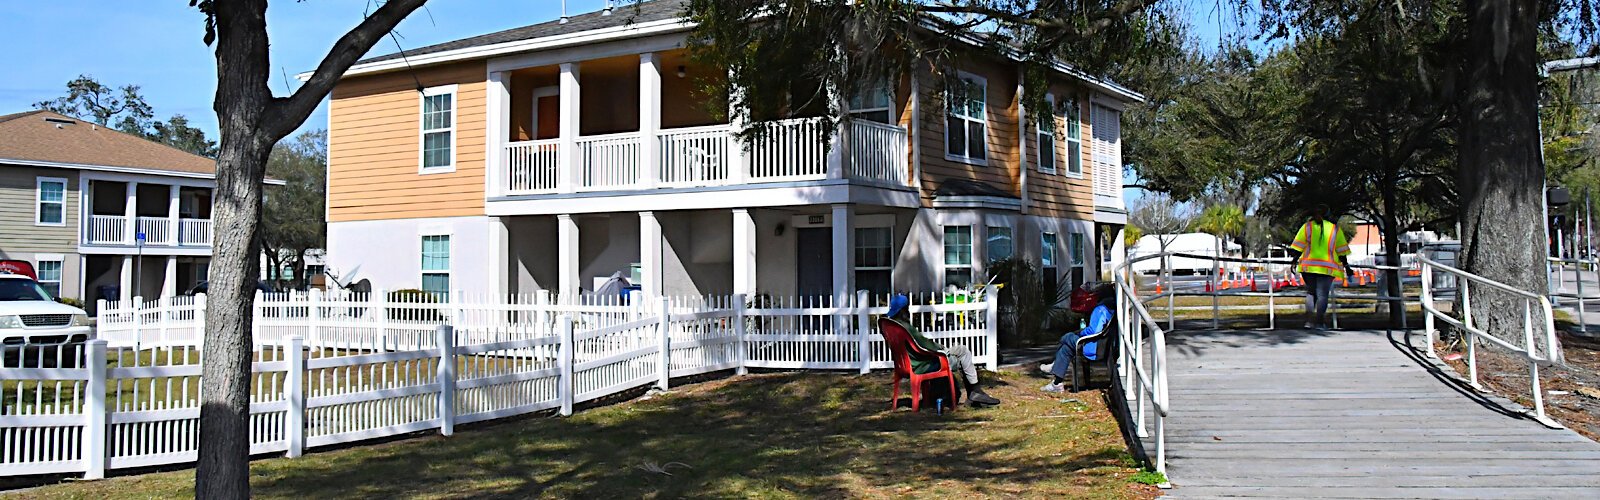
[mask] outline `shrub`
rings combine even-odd
[[[1006,347],[1044,343],[1056,339],[1058,330],[1075,326],[1079,318],[1061,305],[1068,298],[1069,290],[1066,284],[1058,281],[1055,287],[1047,286],[1040,269],[1029,261],[1016,258],[1009,258],[989,263],[989,270],[995,282],[1002,285],[999,291],[999,335],[1001,345]]]
[[[82,309],[84,308],[84,302],[79,299],[67,297],[59,297],[55,300],[60,303]]]

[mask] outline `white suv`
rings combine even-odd
[[[93,328],[85,310],[57,302],[30,277],[0,271],[0,340],[3,344],[5,366],[19,366],[11,361],[57,363],[69,358],[74,365],[81,351],[79,347],[93,336]]]

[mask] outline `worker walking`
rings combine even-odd
[[[1311,218],[1299,230],[1290,248],[1300,253],[1295,260],[1295,268],[1303,276],[1307,294],[1306,307],[1308,318],[1304,326],[1308,329],[1327,329],[1324,320],[1334,281],[1345,277],[1350,269],[1347,260],[1350,249],[1346,238],[1330,218],[1330,208],[1325,205],[1318,205],[1314,210]]]

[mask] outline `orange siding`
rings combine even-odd
[[[486,68],[483,60],[406,72],[346,78],[334,89],[330,106],[328,204],[330,221],[344,221],[484,215]],[[456,97],[455,172],[420,175],[420,97],[416,88],[419,81],[424,87],[458,84]]]
[[[1030,202],[1028,214],[1060,218],[1083,219],[1093,219],[1093,195],[1089,163],[1091,156],[1087,148],[1081,146],[1079,152],[1082,175],[1077,176],[1068,174],[1067,167],[1068,142],[1066,138],[1065,121],[1071,115],[1063,111],[1058,117],[1062,123],[1057,131],[1056,147],[1057,167],[1054,174],[1038,171],[1039,142],[1033,126],[1029,125],[1026,131],[1028,139],[1028,156],[1026,163],[1030,169],[1028,183]],[[1080,138],[1086,138],[1089,131],[1087,100],[1087,94],[1076,88],[1057,83],[1052,85],[1051,92],[1058,106],[1063,106],[1071,98],[1076,97],[1079,110]],[[1029,114],[1034,115],[1036,111],[1030,109]]]

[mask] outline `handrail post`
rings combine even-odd
[[[1174,284],[1171,279],[1172,275],[1170,257],[1170,253],[1163,252],[1161,259],[1161,270],[1158,274],[1158,282],[1167,284],[1167,311],[1168,329],[1171,330],[1175,328],[1175,300],[1176,292],[1173,288]]]
[[[1433,311],[1434,305],[1432,289],[1433,285],[1432,266],[1429,261],[1424,260],[1420,262],[1422,272],[1421,279],[1422,283],[1421,296],[1421,308],[1423,313],[1426,349],[1427,355],[1432,358],[1438,358],[1435,348],[1436,337],[1435,320]]]
[[[1219,291],[1220,284],[1219,275],[1221,273],[1219,257],[1215,253],[1212,257],[1211,267],[1212,271],[1210,281],[1211,285],[1210,289],[1212,298],[1213,312],[1213,320],[1212,329],[1219,329],[1220,325],[1220,314]]]
[[[1276,291],[1276,275],[1269,260],[1265,267],[1267,271],[1268,279],[1268,289],[1269,331],[1275,330],[1276,318],[1276,309],[1275,305]]]
[[[1584,319],[1586,310],[1585,306],[1584,285],[1584,277],[1582,268],[1580,267],[1576,270],[1577,292],[1577,301],[1579,314],[1578,317],[1578,333],[1587,333],[1586,328],[1586,323]]]
[[[1458,285],[1463,304],[1465,341],[1468,349],[1468,366],[1470,385],[1475,388],[1481,390],[1482,386],[1477,382],[1477,369],[1475,353],[1477,341],[1477,335],[1472,327],[1471,314],[1471,304],[1468,284],[1469,280],[1460,279]]]
[[[868,291],[864,290],[858,290],[855,299],[855,312],[857,319],[856,335],[859,361],[860,361],[859,374],[870,374],[871,357],[869,339],[870,330],[869,316],[867,312]]]
[[[83,413],[85,420],[81,437],[82,455],[85,467],[84,479],[104,479],[108,461],[107,452],[108,416],[106,402],[107,376],[107,342],[103,339],[93,339],[84,344],[87,351],[84,367],[89,374],[85,389]]]
[[[1538,373],[1538,361],[1533,342],[1532,303],[1524,299],[1524,346],[1526,350],[1530,373],[1530,389],[1536,418],[1542,422],[1547,420],[1544,411],[1543,396]]]
[[[286,365],[284,398],[288,405],[285,417],[285,433],[288,446],[285,457],[296,458],[302,455],[304,449],[306,409],[305,402],[305,364],[304,339],[297,335],[291,335],[285,338],[285,355]]]
[[[1148,381],[1142,376],[1137,378],[1138,390],[1135,394],[1135,411],[1136,435],[1141,438],[1150,437],[1145,424],[1146,396],[1149,392],[1147,387]],[[1141,321],[1136,321],[1134,328],[1137,333],[1136,341],[1139,346],[1136,356],[1141,356],[1144,350],[1143,331],[1146,325]],[[1137,366],[1142,367],[1146,366],[1141,358]],[[1141,375],[1148,373],[1143,370],[1139,370]],[[1152,361],[1154,356],[1152,352]]]

